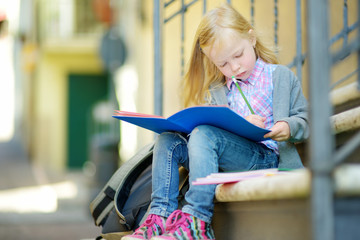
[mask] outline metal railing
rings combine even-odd
[[[303,53],[302,44],[303,27],[302,23],[302,0],[294,0],[296,7],[295,11],[296,23],[296,53],[291,62],[286,65],[291,68],[295,68],[298,79],[303,80],[303,65],[307,60],[309,68],[308,74],[309,84],[310,112],[310,125],[311,131],[309,159],[312,176],[311,208],[312,214],[313,239],[318,240],[322,239],[335,240],[334,225],[334,198],[332,173],[336,165],[345,161],[347,156],[360,146],[360,131],[351,138],[347,143],[337,150],[335,148],[335,143],[329,119],[332,114],[332,106],[329,100],[329,90],[357,74],[357,83],[360,91],[360,0],[357,1],[358,20],[350,26],[348,22],[348,0],[343,0],[343,23],[342,30],[329,39],[329,4],[327,0],[306,1],[307,31],[308,36],[307,41],[308,51]],[[166,19],[162,18],[166,8],[176,1],[170,0],[165,3],[161,0],[154,0],[154,38],[155,60],[154,64],[155,114],[162,115],[163,93],[162,82],[163,72],[162,46],[163,26],[177,16],[181,17],[181,44],[180,48],[182,73],[184,66],[184,54],[185,20],[187,10],[195,3],[201,0],[193,0],[187,3],[182,0],[179,10]],[[357,68],[330,86],[330,71],[332,67],[340,62],[351,54],[357,54]],[[278,45],[279,4],[278,0],[274,0],[274,45]],[[250,5],[251,22],[254,26],[255,0],[249,0]],[[329,48],[342,39],[342,47],[332,53]],[[357,37],[350,41],[349,35],[357,30]],[[202,0],[204,14],[207,10],[207,0]]]
[[[323,239],[334,240],[333,188],[331,173],[332,173],[333,167],[334,137],[330,134],[331,128],[329,119],[332,114],[329,100],[328,99],[329,89],[330,69],[328,37],[328,7],[326,1],[311,1],[307,1],[308,23],[307,27],[308,31],[309,78],[310,104],[310,127],[311,131],[310,146],[310,156],[312,176],[311,201],[312,222],[313,232],[313,239]]]

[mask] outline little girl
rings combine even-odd
[[[307,138],[309,134],[307,115],[307,103],[303,95],[300,83],[288,68],[279,65],[273,52],[262,44],[252,26],[235,9],[226,4],[207,13],[203,18],[197,30],[189,66],[184,82],[184,100],[185,106],[208,104],[213,105],[227,105],[255,125],[272,130],[264,136],[267,140],[260,142],[254,142],[216,127],[205,125],[197,126],[188,137],[176,132],[167,132],[158,136],[154,150],[153,165],[152,201],[149,214],[145,222],[132,235],[124,236],[123,240],[136,239],[215,239],[211,224],[214,202],[215,185],[191,185],[185,197],[187,204],[179,211],[178,207],[179,165],[183,166],[189,170],[189,182],[219,171],[250,170],[281,167],[286,168],[299,168],[303,166],[294,144]],[[254,111],[253,115],[231,78],[235,77]]]

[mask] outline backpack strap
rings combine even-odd
[[[122,188],[132,171],[134,169],[144,161],[151,155],[154,146],[154,142],[145,146],[141,149],[131,158],[122,165],[113,175],[104,187],[100,192],[90,204],[90,211],[97,226],[101,226],[105,221],[107,217],[110,212],[114,207],[114,200],[116,192],[119,188]],[[120,218],[125,221],[124,215],[118,213]]]
[[[109,186],[108,185],[104,191],[105,195],[95,208],[92,213],[92,215],[94,219],[98,219],[103,211],[103,210],[107,208],[107,206],[111,206],[111,204],[114,200],[115,195],[116,191],[112,188]]]

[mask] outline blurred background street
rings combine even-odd
[[[31,165],[25,155],[19,143],[14,142],[0,143],[0,238],[6,240],[11,240],[24,239],[28,240],[51,239],[55,240],[66,239],[95,239],[100,233],[100,228],[95,226],[91,218],[88,204],[90,199],[88,179],[85,176],[82,171],[72,171],[62,175],[54,173],[50,174],[39,167],[37,168]]]
[[[134,33],[143,6],[142,1],[76,0],[0,0],[0,239],[4,240],[93,239],[100,235],[101,229],[95,225],[90,213],[89,204],[120,164],[119,150],[120,136],[119,121],[111,118],[112,112],[118,109],[120,98],[124,98],[123,104],[133,104],[137,77],[132,56],[134,52],[129,51],[127,47],[130,38],[134,40]],[[126,141],[131,150],[122,149],[130,156],[135,150],[136,133],[129,131],[133,138]],[[128,89],[118,90],[122,80]],[[141,51],[143,57],[142,61],[146,61],[145,51]],[[126,79],[130,83],[125,83],[122,79]]]

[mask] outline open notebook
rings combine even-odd
[[[272,168],[270,169],[266,169],[249,171],[241,172],[237,172],[215,173],[211,174],[208,176],[203,178],[199,178],[192,182],[193,185],[202,185],[215,184],[232,183],[241,181],[246,180],[267,177],[277,175],[289,174],[291,172],[287,171],[283,171],[276,168]]]
[[[252,124],[235,112],[226,106],[196,106],[184,109],[166,118],[160,116],[123,111],[115,111],[113,117],[147,129],[159,133],[169,131],[182,132],[188,134],[196,127],[200,125],[211,125],[228,131],[254,141],[262,141],[264,140],[263,136],[270,131],[266,129],[260,128]]]

